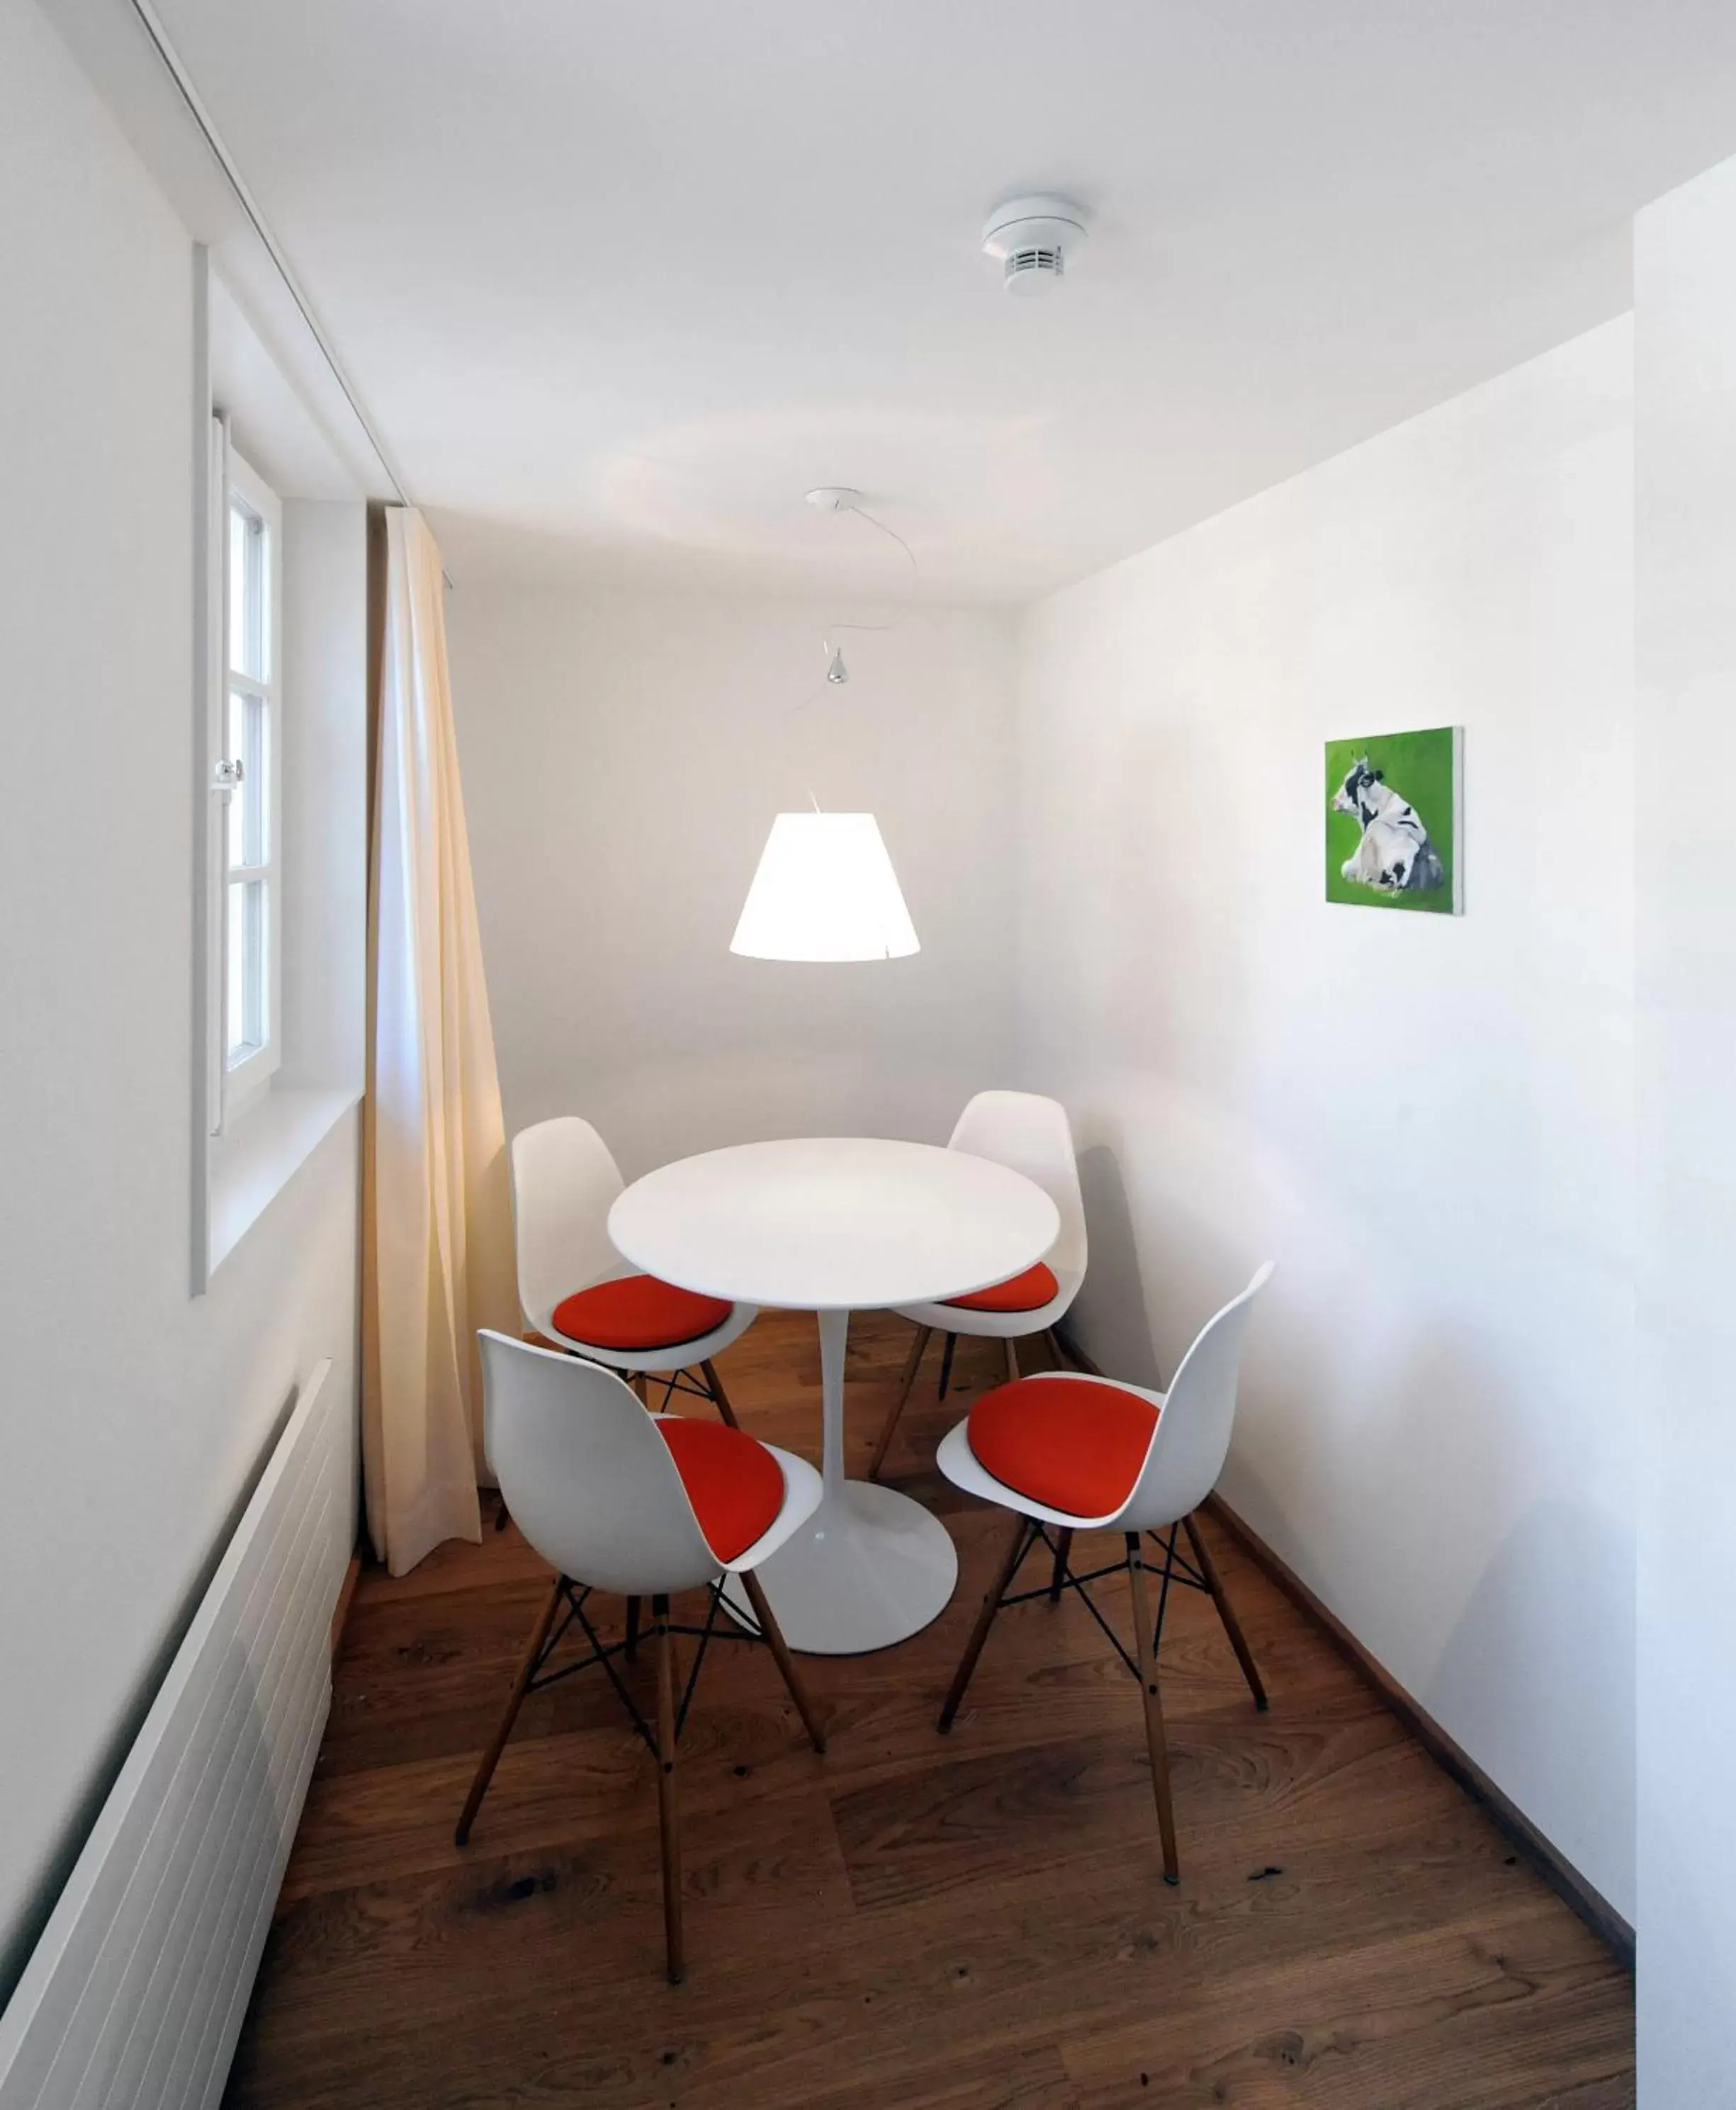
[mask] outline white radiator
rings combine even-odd
[[[303,1390],[0,2023],[0,2110],[193,2110],[216,2103],[224,2085],[330,1703],[329,1625],[353,1540],[353,1427],[323,1362]]]

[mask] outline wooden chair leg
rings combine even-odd
[[[945,1399],[949,1388],[957,1338],[956,1333],[948,1333],[945,1336],[939,1383],[939,1397]]]
[[[624,1650],[626,1660],[637,1661],[641,1623],[641,1597],[636,1596],[628,1597]]]
[[[964,1654],[945,1700],[937,1726],[941,1733],[949,1732],[1003,1598],[1037,1528],[1022,1515],[1014,1515],[1015,1529],[994,1582],[986,1595]]]
[[[1205,1580],[1258,1710],[1264,1711],[1268,1708],[1267,1696],[1251,1652],[1216,1564],[1191,1514],[1182,1522],[1197,1564]]]
[[[700,1365],[702,1374],[723,1421],[732,1429],[740,1426],[725,1390],[711,1361],[708,1358]]]
[[[501,1496],[498,1502],[493,1528],[496,1534],[505,1531],[510,1521],[510,1513],[505,1500]]]
[[[474,1820],[516,1718],[538,1658],[546,1642],[560,1602],[565,1578],[556,1576],[534,1628],[505,1707],[492,1741],[481,1758],[456,1831],[456,1844],[463,1847],[467,1842]]]
[[[899,1393],[882,1428],[866,1475],[871,1480],[877,1478],[894,1433],[917,1378],[922,1357],[934,1330],[927,1326],[919,1327],[903,1374]]]
[[[1168,1757],[1158,1680],[1150,1605],[1147,1594],[1140,1537],[1136,1532],[1126,1534],[1135,1636],[1135,1659],[1140,1669],[1147,1740],[1163,1857],[1165,1881],[1172,1886],[1179,1881],[1179,1865]]]
[[[1008,1383],[1018,1382],[1021,1376],[1015,1341],[1012,1336],[1004,1338],[1004,1343]]]
[[[682,1877],[679,1816],[677,1795],[674,1645],[669,1629],[669,1601],[666,1595],[654,1595],[651,1602],[658,1644],[658,1723],[659,1802],[667,1972],[670,1984],[680,1985],[685,1975],[681,1891]]]
[[[1053,1328],[1044,1329],[1042,1338],[1057,1370],[1064,1370],[1069,1367],[1069,1361]]]
[[[628,1383],[644,1406],[649,1407],[647,1379],[645,1372],[632,1372],[628,1374]]]
[[[823,1755],[826,1750],[825,1738],[809,1700],[800,1680],[786,1643],[757,1574],[746,1571],[741,1576],[754,1614],[816,1752]]]
[[[1058,1528],[1049,1600],[1051,1605],[1058,1604],[1065,1585],[1066,1571],[1073,1537],[1073,1528],[1067,1527]]]

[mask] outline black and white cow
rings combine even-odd
[[[1335,810],[1355,815],[1364,830],[1356,852],[1340,868],[1345,880],[1390,893],[1437,890],[1444,882],[1443,863],[1415,808],[1385,784],[1383,771],[1370,767],[1367,755],[1351,767],[1332,802]]]

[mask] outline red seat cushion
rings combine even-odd
[[[1053,1301],[1060,1288],[1056,1276],[1045,1264],[1040,1262],[1013,1277],[963,1296],[945,1300],[949,1305],[964,1309],[999,1313],[1013,1313],[1036,1310]]]
[[[1078,1517],[1104,1517],[1118,1510],[1131,1494],[1145,1459],[1159,1410],[1140,1395],[1110,1382],[1039,1375],[1000,1386],[981,1397],[968,1417],[970,1449],[985,1469],[1009,1488],[1059,1511]]]
[[[596,1284],[567,1297],[555,1307],[551,1320],[558,1333],[586,1345],[626,1352],[641,1352],[683,1345],[714,1330],[727,1320],[733,1307],[727,1301],[700,1295],[646,1275],[636,1275]]]
[[[708,1545],[721,1563],[734,1560],[755,1543],[777,1519],[784,1501],[783,1471],[768,1448],[746,1433],[720,1423],[676,1417],[657,1419],[654,1424],[669,1448]]]

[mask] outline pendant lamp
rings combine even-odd
[[[731,951],[746,957],[804,962],[841,962],[885,959],[915,954],[920,949],[890,857],[873,813],[781,813],[775,817],[731,944]]]

